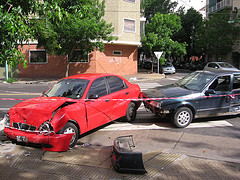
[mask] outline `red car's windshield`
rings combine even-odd
[[[79,99],[82,97],[89,82],[89,80],[79,79],[65,79],[58,82],[54,85],[47,91],[43,94],[43,96],[50,97],[65,97],[75,99]]]

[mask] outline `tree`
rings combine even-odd
[[[177,3],[176,1],[172,2],[171,0],[143,0],[141,4],[141,9],[145,10],[144,11],[144,15],[148,21],[157,13],[167,14],[170,13],[174,12],[175,7],[176,9]]]
[[[68,55],[68,62],[74,58],[74,50],[77,48],[86,53],[97,49],[102,51],[104,47],[104,40],[109,42],[115,38],[111,34],[113,31],[111,24],[107,24],[102,18],[104,14],[104,0],[101,4],[98,0],[45,0],[43,5],[42,3],[39,8],[38,15],[32,24],[35,32],[34,38],[38,40],[38,47],[43,46],[48,53],[53,53],[58,55],[63,54]],[[67,66],[66,77],[68,74],[68,68]]]
[[[142,40],[142,45],[145,52],[149,52],[153,57],[154,51],[160,51],[164,52],[165,55],[171,55],[182,56],[186,54],[186,43],[180,43],[176,41],[173,41],[171,37],[172,37],[174,33],[178,32],[181,28],[181,24],[180,19],[176,14],[163,14],[157,13],[151,20],[149,24],[146,24],[145,35],[143,35]],[[160,62],[162,65],[165,60],[164,58],[160,58]]]
[[[33,0],[23,0],[19,1],[13,0],[6,0],[0,2],[0,40],[1,44],[0,45],[0,65],[5,64],[6,60],[8,64],[12,67],[14,67],[20,62],[26,64],[23,53],[19,50],[19,45],[22,46],[22,45],[30,40],[32,32],[30,26],[29,28],[28,14],[31,13],[35,12],[37,3]]]
[[[224,10],[217,13],[210,15],[208,19],[204,20],[202,24],[197,29],[195,37],[196,47],[199,53],[215,54],[217,55],[217,59],[221,57],[221,55],[227,54],[227,53],[232,51],[232,48],[234,37],[235,32],[239,31],[239,28],[229,23],[228,22],[230,18],[230,13]]]
[[[188,46],[187,45],[186,51],[187,49],[187,56],[190,57],[193,55],[197,55],[197,49],[196,51],[194,40],[195,42],[194,34],[195,36],[195,32],[199,26],[202,22],[202,15],[193,8],[189,8],[191,9],[188,9],[186,13],[185,13],[184,9],[182,9],[177,12],[181,20],[181,24],[182,26],[181,30],[174,35],[173,39],[179,42],[186,42]]]

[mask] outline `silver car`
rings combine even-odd
[[[204,68],[204,70],[211,71],[215,70],[220,71],[218,70],[223,71],[238,71],[240,70],[236,68],[230,64],[226,62],[209,62],[209,64],[208,62]]]
[[[168,62],[164,62],[166,63],[163,65],[162,64],[163,73],[166,74],[175,74],[176,72],[176,70],[172,63]]]

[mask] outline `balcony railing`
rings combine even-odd
[[[222,1],[217,3],[214,5],[210,7],[209,8],[208,13],[212,13],[216,11],[218,11],[224,8],[228,7],[232,7],[233,5],[233,0],[222,0]]]

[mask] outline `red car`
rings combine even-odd
[[[123,117],[130,122],[134,120],[136,116],[137,109],[140,105],[140,101],[138,99],[141,91],[138,85],[132,84],[125,79],[117,75],[107,74],[81,74],[65,78],[56,83],[39,97],[30,99],[22,102],[12,107],[4,117],[5,127],[4,132],[7,137],[14,142],[20,142],[32,144],[39,144],[43,146],[43,150],[52,151],[67,151],[69,147],[74,147],[81,134],[85,133],[93,129],[117,119]]]

